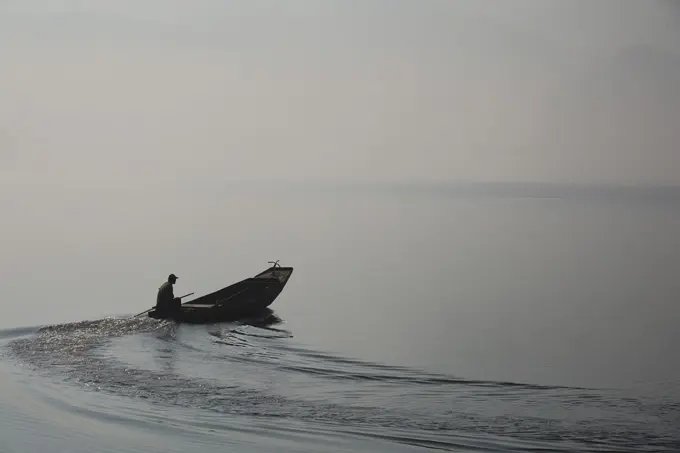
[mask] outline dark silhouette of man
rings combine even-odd
[[[164,313],[171,314],[179,311],[181,304],[181,299],[174,296],[173,286],[175,283],[178,277],[173,274],[170,274],[167,281],[160,286],[157,296],[156,309]]]

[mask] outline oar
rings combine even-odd
[[[157,307],[153,307],[145,311],[131,317],[132,318],[134,318],[143,314],[145,314]],[[194,294],[194,292],[190,293],[189,293],[178,298],[181,299],[187,297]]]

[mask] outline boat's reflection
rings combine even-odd
[[[256,314],[249,317],[243,318],[237,321],[239,324],[248,325],[261,328],[267,328],[276,325],[281,324],[283,321],[274,311],[268,308],[265,308]]]
[[[169,321],[156,331],[154,345],[151,352],[155,363],[164,371],[169,372],[174,372],[177,360],[178,350],[182,341],[182,336],[195,337],[196,333],[196,324],[185,324]],[[222,331],[225,327],[241,325],[250,326],[283,334],[287,337],[292,335],[289,331],[273,327],[284,322],[282,318],[269,308],[265,308],[260,311],[251,315],[228,321],[217,323],[213,323],[206,325],[209,334],[218,337],[222,337]],[[212,331],[216,326],[219,331]]]
[[[153,359],[161,370],[168,372],[174,372],[177,359],[177,351],[179,324],[171,322],[164,325],[156,331],[155,340],[151,352]]]

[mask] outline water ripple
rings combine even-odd
[[[6,353],[20,363],[60,385],[146,403],[169,410],[189,410],[209,414],[227,414],[283,423],[311,423],[321,429],[429,449],[503,451],[672,451],[680,445],[680,437],[674,427],[680,426],[680,406],[678,402],[618,394],[612,391],[491,381],[471,380],[353,359],[295,346],[291,332],[276,326],[282,321],[271,315],[267,319],[208,326],[183,326],[145,318],[123,319],[115,318],[3,332],[4,338],[9,338]],[[97,416],[121,423],[129,421],[122,413],[89,407],[69,407],[60,402],[62,410],[74,411],[85,417]],[[223,427],[210,417],[201,426]]]

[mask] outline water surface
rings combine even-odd
[[[74,317],[72,322],[36,323],[34,327],[9,326],[1,332],[0,389],[0,451],[116,451],[426,451],[680,451],[680,368],[677,363],[680,250],[680,204],[671,197],[540,197],[418,192],[332,192],[289,193],[284,203],[287,216],[274,226],[265,224],[266,215],[251,219],[249,238],[263,239],[254,254],[270,248],[282,255],[268,256],[296,269],[287,287],[266,315],[234,323],[194,326],[126,316]],[[268,210],[282,203],[257,193],[249,200]],[[218,242],[218,234],[197,236],[193,246],[199,249]],[[227,284],[261,270],[248,269],[223,281]],[[106,312],[111,307],[92,301],[88,309]]]

